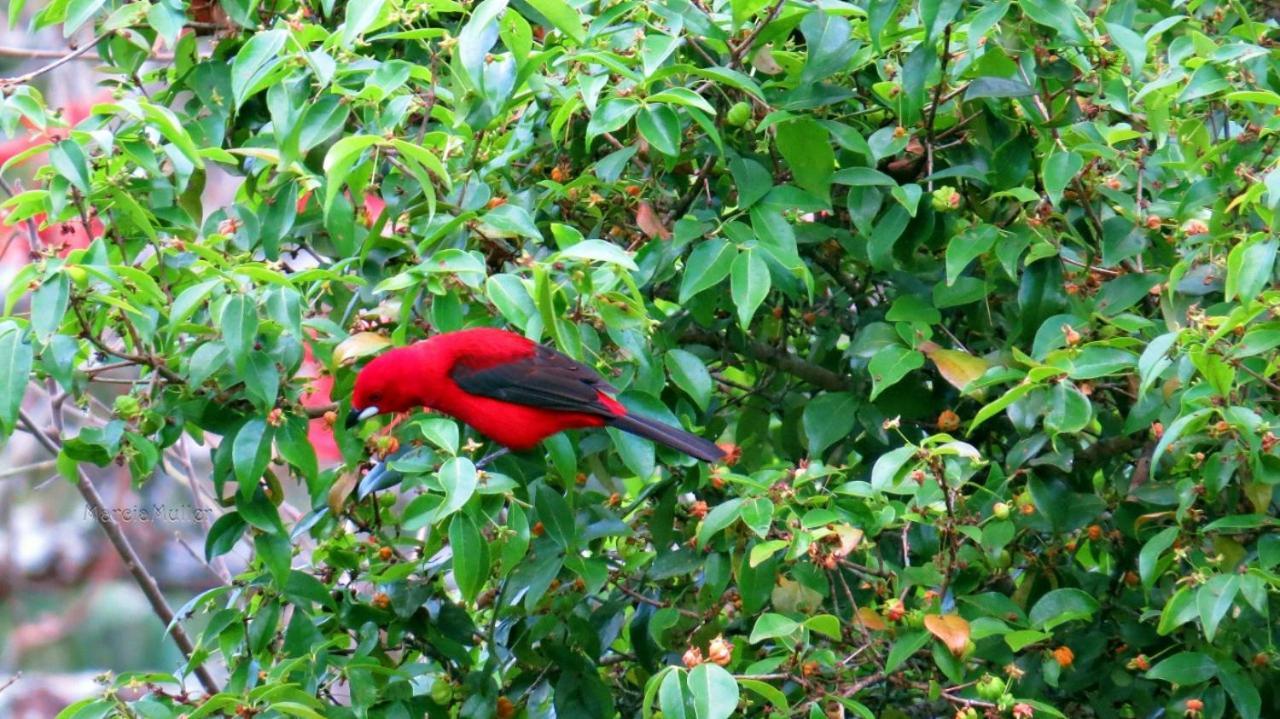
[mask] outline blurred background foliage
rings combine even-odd
[[[30,254],[12,273],[0,327],[0,429],[89,505],[126,506],[147,491],[210,513],[183,554],[153,563],[152,536],[121,516],[100,524],[167,634],[164,649],[89,688],[59,716],[465,717],[991,716],[1264,717],[1276,697],[1276,427],[1280,294],[1275,287],[1278,93],[1274,18],[1238,2],[872,0],[858,3],[779,0],[317,2],[57,0],[9,3],[9,24],[71,37],[70,59],[105,93],[76,114],[50,103],[39,85],[60,59],[1,81],[0,130],[30,142],[3,160],[7,240]],[[728,464],[709,467],[615,431],[575,433],[477,470],[485,444],[450,419],[422,413],[350,433],[332,428],[361,362],[385,347],[479,324],[508,327],[601,368],[629,407],[715,438],[733,450]],[[357,501],[352,489],[375,460],[406,477],[401,491]],[[186,585],[154,568],[186,564]]]

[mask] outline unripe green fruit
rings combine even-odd
[[[954,188],[944,186],[934,190],[931,195],[931,203],[934,210],[938,212],[949,212],[958,208],[960,203],[960,195]]]
[[[730,125],[739,127],[745,125],[752,115],[750,105],[744,101],[738,101],[727,111],[726,120]]]
[[[978,683],[976,688],[979,696],[983,699],[989,701],[994,701],[1004,694],[1005,690],[1005,682],[997,676],[987,675]]]
[[[997,502],[992,509],[993,515],[998,519],[1004,520],[1008,518],[1010,514],[1010,508],[1008,504],[1004,502]]]
[[[437,678],[432,685],[430,693],[432,701],[439,705],[447,705],[451,703],[453,699],[453,688],[448,681],[442,678]]]
[[[116,397],[114,403],[114,410],[117,415],[124,419],[131,419],[138,416],[141,410],[141,406],[139,400],[135,397],[131,395],[123,395]]]

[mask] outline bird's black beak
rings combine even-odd
[[[345,423],[346,428],[351,429],[355,427],[362,421],[380,413],[380,411],[375,405],[361,410],[352,407],[346,416]]]

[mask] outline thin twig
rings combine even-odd
[[[83,55],[93,48],[106,37],[106,33],[95,37],[86,44],[59,57],[52,62],[25,74],[9,78],[0,79],[0,87],[24,84],[63,65]]]
[[[37,223],[31,218],[27,218],[23,224],[27,231],[30,251],[34,254],[41,252],[44,248],[40,238]],[[4,179],[0,177],[0,186],[9,197],[15,197],[16,193],[13,187]]]
[[[699,193],[700,188],[706,175],[712,169],[716,156],[710,156],[694,176],[689,187],[686,192],[665,218],[665,224],[669,224],[674,220],[678,219],[686,213]]]
[[[9,679],[2,684],[0,684],[0,693],[7,689],[22,677],[22,673],[20,671],[16,673]]]
[[[154,578],[149,572],[94,485],[83,469],[77,468],[76,487],[93,512],[95,518],[147,599],[156,615],[170,630],[175,642],[189,661],[195,652],[194,645],[172,610]],[[19,419],[45,449],[56,455],[61,452],[61,436],[51,435],[42,430],[24,410],[19,410]],[[219,687],[203,664],[198,664],[192,669],[202,686],[210,695],[220,692]]]
[[[8,46],[0,46],[0,57],[24,59],[61,59],[66,55],[66,51]],[[175,56],[171,53],[152,53],[150,59],[154,61],[171,61]],[[73,58],[77,60],[92,61],[96,58],[86,58],[81,55]]]
[[[38,472],[56,468],[56,460],[47,460],[17,467],[11,467],[6,469],[0,470],[0,479],[7,479],[22,476],[32,472]]]
[[[785,0],[776,0],[769,10],[766,16],[759,21],[748,35],[736,46],[732,50],[730,54],[730,67],[741,62],[746,53],[763,30],[775,19],[781,8],[785,4]]]
[[[945,26],[942,55],[940,62],[940,79],[934,89],[933,102],[929,108],[926,120],[926,139],[925,143],[926,155],[926,177],[930,178],[927,183],[927,190],[933,192],[934,157],[935,123],[938,108],[943,102],[942,97],[946,84],[946,73],[950,58],[950,44],[953,24],[949,23]]]
[[[841,695],[845,697],[851,697],[866,688],[885,680],[886,676],[885,672],[877,672],[847,686],[841,691]]]

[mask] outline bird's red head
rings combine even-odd
[[[409,368],[413,367],[412,347],[403,347],[388,352],[374,359],[358,373],[352,393],[350,414],[346,420],[349,427],[361,421],[377,414],[406,412],[422,404],[413,388],[405,385],[413,379]]]

